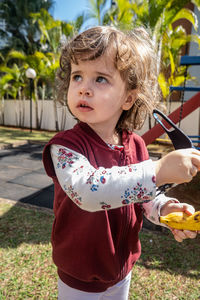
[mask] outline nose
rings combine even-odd
[[[85,96],[89,97],[93,96],[93,92],[91,88],[82,86],[81,88],[80,86],[79,93],[80,96]]]

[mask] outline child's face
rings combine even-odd
[[[68,93],[68,105],[72,113],[75,117],[91,126],[94,129],[98,127],[106,129],[107,128],[115,128],[122,111],[130,109],[134,101],[133,91],[126,92],[125,83],[121,78],[119,71],[114,66],[112,59],[109,59],[108,55],[103,55],[95,60],[89,61],[79,61],[77,65],[72,63],[71,68],[71,76]]]

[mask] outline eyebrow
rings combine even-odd
[[[71,75],[82,73],[82,71],[77,70],[72,72],[71,71]]]
[[[113,78],[113,75],[109,73],[107,73],[96,71],[96,73],[95,71],[96,75],[100,76],[105,77]],[[81,74],[84,72],[80,70],[76,70],[76,71],[71,72],[71,75]]]
[[[112,78],[113,77],[112,74],[108,73],[100,72],[96,72],[98,76],[99,75],[100,76]]]

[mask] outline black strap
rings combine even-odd
[[[172,142],[175,149],[181,149],[194,147],[192,142],[190,138],[179,128],[163,113],[160,111],[156,109],[153,110],[153,115],[157,122],[161,125],[168,135]],[[172,184],[166,184],[159,187],[159,191],[158,194],[163,193],[168,189],[172,187]],[[173,129],[171,130],[167,129],[163,123],[162,122],[158,115],[160,115]]]
[[[194,147],[194,146],[190,138],[178,127],[163,113],[160,111],[156,109],[153,110],[153,115],[156,120],[163,128],[168,135],[172,142],[175,149],[181,149]],[[158,115],[159,115],[174,129],[167,129],[161,120]]]

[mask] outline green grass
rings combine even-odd
[[[36,141],[45,142],[49,141],[50,138],[55,135],[55,132],[43,131],[41,131],[33,130],[31,133],[29,129],[13,128],[0,126],[0,144],[12,144],[16,142],[30,141]]]
[[[171,233],[157,233],[148,231],[144,231],[141,233],[142,253],[141,258],[133,269],[131,289],[130,292],[130,300],[137,299],[147,300],[154,299],[161,299],[169,300],[174,299],[189,300],[200,299],[200,251],[199,247],[200,241],[200,235],[194,240],[187,239],[182,243],[177,243],[172,237]]]
[[[0,299],[52,299],[57,299],[57,276],[56,269],[51,258],[51,247],[50,243],[51,225],[53,220],[53,216],[47,213],[41,212],[37,210],[24,208],[0,203],[0,214],[2,215],[1,224],[0,242],[1,246],[0,276],[1,286]]]
[[[56,269],[52,262],[51,255],[51,250],[50,237],[53,218],[52,214],[31,208],[26,208],[4,202],[0,202],[1,227],[0,236],[0,249],[1,253],[0,268],[0,278],[1,284],[0,299],[4,300],[11,299],[57,299],[57,276]],[[132,279],[130,293],[130,300],[136,299],[141,300],[152,300],[156,299],[169,300],[174,299],[189,300],[200,299],[200,236],[194,240],[186,240],[180,244],[175,241],[170,233],[151,232],[145,230],[141,232],[141,240],[143,249],[141,258],[136,264],[133,269]]]

